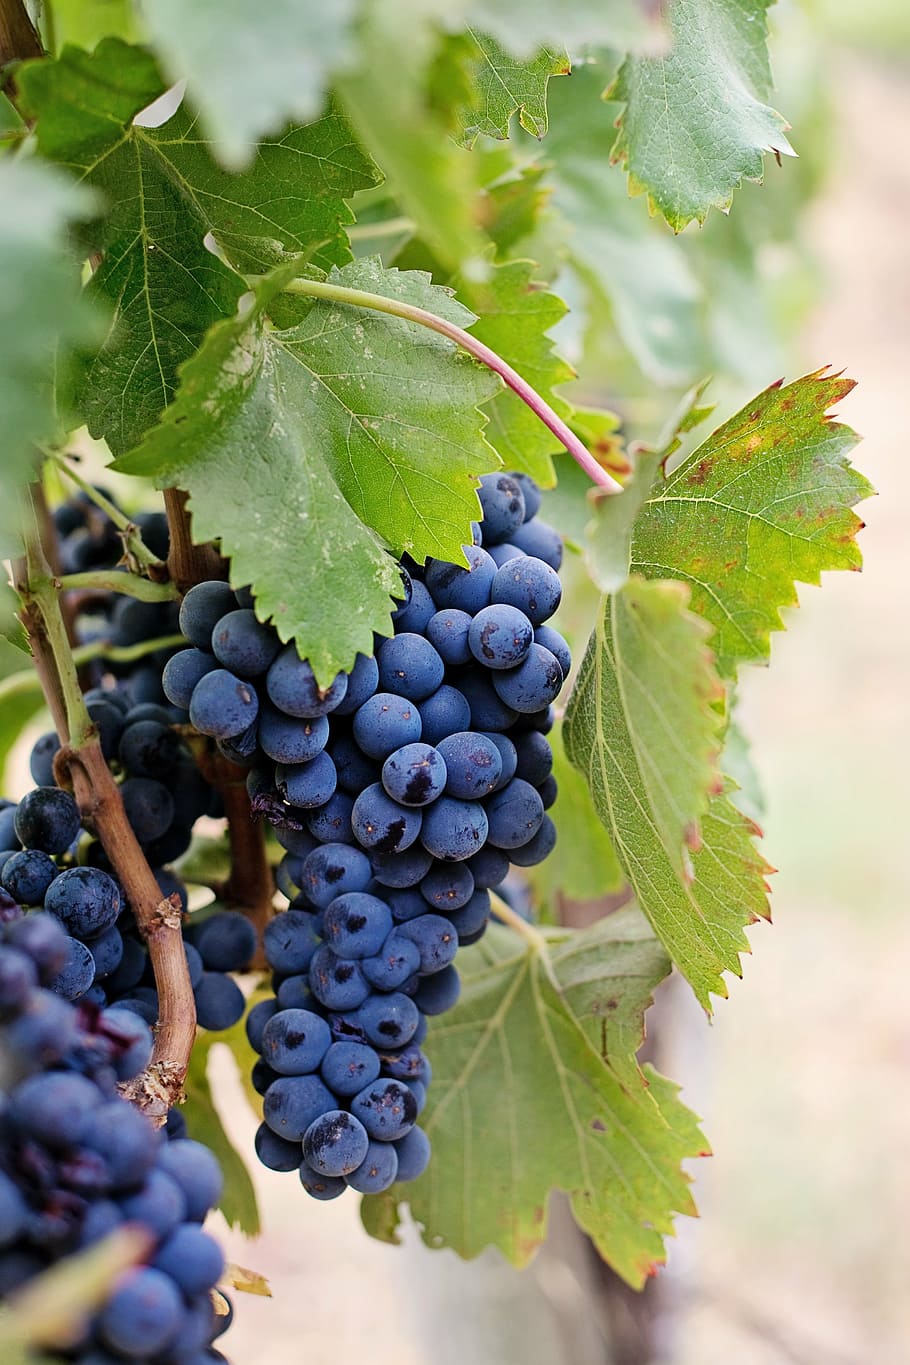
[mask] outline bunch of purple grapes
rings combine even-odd
[[[84,644],[100,641],[124,648],[177,633],[178,609],[176,602],[147,602],[105,591],[79,589],[69,594],[77,641]],[[65,574],[122,567],[124,556],[123,536],[106,512],[85,491],[80,491],[54,509],[53,519],[58,539],[61,570]],[[130,662],[94,661],[85,667],[91,681],[100,686],[106,676],[116,678],[133,705],[144,703],[166,704],[161,685],[162,667],[175,648],[167,647]],[[138,513],[133,520],[150,552],[162,560],[168,559],[169,533],[166,515],[162,509]],[[113,504],[111,492],[102,486],[96,491]]]
[[[557,794],[546,732],[571,663],[567,642],[547,623],[560,604],[561,539],[537,519],[540,491],[526,475],[489,475],[479,488],[483,517],[466,552],[467,568],[440,561],[402,565],[403,594],[390,638],[377,638],[373,657],[359,655],[351,671],[320,687],[309,664],[256,618],[249,595],[218,581],[196,585],[183,601],[179,622],[192,647],[175,655],[164,668],[164,692],[230,759],[246,764],[253,809],[268,817],[285,852],[277,880],[292,906],[270,924],[264,944],[277,994],[255,1006],[248,1019],[249,1040],[261,1055],[253,1080],[264,1097],[264,1121],[257,1138],[257,1154],[273,1170],[298,1171],[305,1189],[316,1198],[333,1198],[349,1186],[369,1194],[420,1174],[429,1159],[429,1141],[417,1125],[431,1071],[421,1048],[429,1017],[452,1007],[459,995],[456,948],[478,941],[490,919],[490,891],[505,879],[512,863],[525,868],[542,860],[555,843],[555,827],[546,812]]]
[[[115,1003],[154,1025],[158,1018],[158,1000],[148,952],[132,911],[101,847],[82,828],[79,810],[71,794],[52,786],[40,786],[27,793],[19,803],[0,802],[0,886],[18,905],[54,918],[64,935],[65,959],[48,988],[68,1001],[83,1001],[99,1008]],[[200,1026],[221,1031],[240,1019],[245,1005],[241,990],[229,974],[245,967],[256,948],[255,932],[243,914],[220,910],[188,929],[185,948]],[[121,752],[144,754],[147,771],[154,752],[163,760],[174,753],[167,740],[180,744],[179,737],[159,720],[140,719],[124,725]],[[153,869],[163,899],[172,896],[178,909],[187,910],[186,887],[168,868]],[[136,828],[138,806],[128,800],[130,782],[155,782],[172,801],[168,790],[154,778],[126,778],[124,804]],[[195,766],[173,798],[186,804],[189,812],[193,798]]]
[[[70,947],[61,925],[47,912],[24,913],[7,894],[0,892],[0,1302],[58,1261],[86,1249],[123,1224],[137,1225],[147,1233],[150,1250],[144,1263],[124,1271],[99,1309],[87,1317],[65,1349],[65,1359],[76,1365],[113,1365],[125,1361],[164,1365],[212,1365],[225,1359],[212,1344],[229,1323],[229,1315],[216,1315],[212,1291],[223,1272],[220,1247],[199,1226],[221,1193],[221,1171],[208,1149],[183,1136],[182,1117],[177,1113],[162,1131],[118,1094],[118,1086],[146,1067],[153,1049],[150,1029],[137,1015],[121,1007],[105,1009],[83,1001],[74,1006],[53,989],[70,964]]]

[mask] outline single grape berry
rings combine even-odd
[[[366,1129],[354,1114],[336,1109],[320,1117],[306,1131],[303,1141],[303,1154],[307,1164],[322,1175],[339,1177],[347,1175],[357,1169],[366,1157],[369,1146],[369,1139]]]
[[[441,795],[446,786],[446,766],[439,752],[428,744],[420,742],[403,746],[391,754],[385,761],[382,771],[382,784],[390,797],[405,806],[420,807],[427,805]]]
[[[37,787],[26,794],[15,809],[14,824],[16,838],[26,849],[36,849],[51,855],[64,853],[79,835],[81,820],[78,807],[72,795],[55,787]]]

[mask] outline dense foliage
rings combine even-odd
[[[767,0],[673,0],[663,15],[646,3],[386,0],[267,6],[44,0],[38,31],[21,0],[0,0],[0,549],[12,566],[1,607],[0,753],[15,800],[0,808],[0,1269],[0,1347],[88,1361],[213,1362],[230,1308],[215,1284],[242,1281],[197,1225],[214,1203],[247,1233],[259,1230],[248,1160],[229,1145],[206,1074],[212,1038],[230,1043],[260,1118],[256,1154],[319,1199],[359,1191],[368,1232],[392,1240],[405,1206],[430,1245],[527,1261],[546,1235],[548,1195],[559,1188],[603,1257],[634,1287],[661,1263],[675,1214],[694,1212],[684,1164],[707,1144],[673,1084],[637,1058],[652,994],[675,965],[707,1012],[740,968],[749,925],[768,917],[766,873],[734,703],[740,668],[765,661],[799,584],[860,565],[855,507],[871,490],[847,458],[857,438],[831,414],[852,383],[826,371],[773,383],[773,309],[758,264],[767,246],[798,267],[796,212],[813,178],[784,165],[775,187],[743,188],[793,149],[771,98]],[[711,411],[697,382],[712,371],[732,415],[696,445]],[[624,904],[573,930],[572,904]],[[757,371],[767,387],[743,402]]]

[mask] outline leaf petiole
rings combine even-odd
[[[499,920],[524,938],[535,951],[540,952],[546,947],[546,941],[544,937],[536,927],[524,919],[513,910],[502,897],[491,891],[490,896],[491,905],[496,916]]]
[[[57,581],[62,590],[93,590],[118,593],[146,602],[160,602],[179,599],[179,594],[175,585],[169,582],[163,583],[154,582],[135,574],[113,570],[94,570],[63,575]]]
[[[400,300],[323,281],[295,278],[284,286],[285,292],[318,298],[343,305],[368,309],[388,314],[433,330],[453,341],[498,375],[509,388],[533,411],[596,485],[611,493],[622,493],[622,486],[602,468],[580,440],[537,392],[497,353],[459,326],[427,310]]]

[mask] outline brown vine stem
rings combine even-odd
[[[214,579],[222,580],[227,578],[226,562],[211,545],[197,545],[192,541],[190,519],[187,507],[188,495],[179,489],[170,488],[163,491],[170,535],[170,550],[167,563],[170,577],[182,594],[199,582]]]
[[[219,890],[220,896],[228,907],[241,910],[256,929],[258,950],[252,966],[266,966],[262,946],[264,929],[273,915],[274,881],[267,857],[262,822],[254,818],[246,785],[246,772],[216,753],[212,757],[212,779],[222,798],[227,819],[231,870],[228,879]]]
[[[10,63],[44,56],[41,41],[21,0],[0,0],[0,69]]]
[[[181,1095],[195,1034],[195,1005],[182,941],[180,908],[168,899],[164,899],[125,815],[119,789],[102,754],[95,728],[86,709],[61,612],[57,584],[46,562],[32,503],[32,523],[26,535],[26,555],[17,566],[16,584],[22,603],[21,618],[28,636],[37,672],[62,745],[56,767],[69,778],[85,824],[98,836],[132,908],[138,926],[147,943],[159,997],[159,1016],[152,1058],[146,1071],[123,1087],[125,1095],[151,1117],[163,1123],[168,1109]]]

